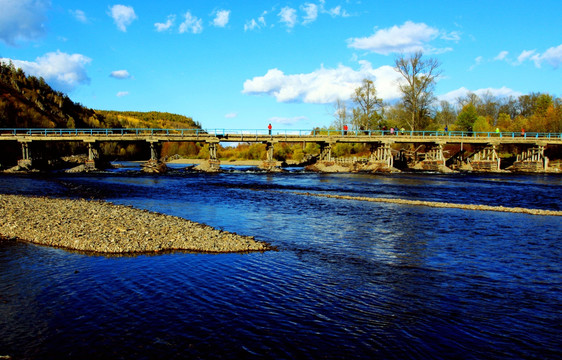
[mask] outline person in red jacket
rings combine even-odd
[[[272,133],[272,127],[271,122],[268,126],[268,131],[270,136]]]

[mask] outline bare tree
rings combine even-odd
[[[424,127],[424,119],[428,118],[430,106],[434,99],[433,93],[436,77],[441,74],[440,68],[440,63],[435,59],[431,58],[427,59],[423,59],[423,54],[421,51],[413,54],[409,57],[402,55],[395,59],[395,70],[401,74],[404,80],[399,86],[403,96],[404,105],[410,113],[410,118],[407,123],[413,131]]]
[[[335,129],[339,130],[343,129],[343,126],[347,124],[349,120],[350,115],[348,111],[346,102],[338,98],[333,105],[333,109],[332,113],[334,117],[334,121],[332,125]]]
[[[383,110],[383,104],[382,100],[376,96],[376,89],[372,80],[364,79],[361,86],[355,89],[352,99],[352,101],[358,106],[353,109],[353,124],[356,129],[368,130],[369,129],[375,129],[382,118],[382,115],[378,112]]]

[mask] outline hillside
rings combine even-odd
[[[162,112],[126,112],[97,110],[90,109],[72,101],[66,94],[54,90],[41,78],[26,75],[21,69],[17,68],[11,63],[7,64],[0,62],[0,127],[5,128],[125,128],[201,128],[200,124],[194,121],[190,117]]]
[[[171,128],[194,129],[200,129],[201,125],[190,117],[164,112],[157,112],[153,111],[149,112],[121,111],[117,111],[95,110],[96,114],[104,118],[106,122],[117,123],[122,127],[127,128]]]

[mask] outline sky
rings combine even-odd
[[[270,122],[277,129],[309,129],[333,124],[336,100],[348,101],[364,78],[374,81],[378,97],[391,104],[400,98],[398,87],[399,75],[393,68],[396,57],[422,50],[424,58],[437,58],[442,72],[436,83],[435,95],[454,104],[457,98],[471,92],[481,95],[487,92],[496,96],[518,96],[536,91],[562,97],[562,0],[529,0],[411,1],[344,0],[258,1],[211,1],[170,0],[164,1],[0,0],[0,60],[12,62],[30,75],[41,76],[55,89],[66,93],[74,101],[92,109],[134,111],[164,111],[191,117],[206,129],[265,129]]]

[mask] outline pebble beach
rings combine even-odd
[[[0,238],[24,241],[43,245],[88,252],[109,254],[150,253],[179,250],[196,252],[215,253],[250,252],[271,250],[270,246],[251,237],[220,230],[181,218],[101,201],[39,197],[31,197],[16,195],[0,195]]]

